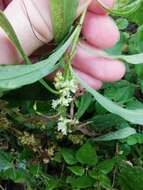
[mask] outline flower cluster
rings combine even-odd
[[[59,98],[57,100],[53,100],[52,103],[52,108],[54,109],[58,109],[59,107],[59,112],[60,118],[59,116],[57,127],[58,131],[62,132],[63,135],[66,135],[71,132],[71,126],[73,126],[79,122],[75,120],[77,119],[70,119],[66,117],[66,112],[65,110],[63,115],[63,112],[60,110],[64,110],[70,106],[70,104],[73,100],[73,96],[76,92],[78,89],[78,85],[77,81],[73,75],[70,75],[70,77],[66,78],[62,72],[58,72],[55,78],[55,84],[54,82],[55,87],[59,93]]]
[[[19,137],[20,142],[24,145],[30,146],[34,146],[33,147],[38,145],[38,141],[36,139],[33,134],[29,134],[28,132],[24,132],[23,135],[24,136]]]
[[[70,128],[70,126],[77,124],[78,124],[78,120],[74,119],[71,119],[65,118],[61,116],[58,121],[58,126],[57,124],[58,131],[61,131],[63,135],[68,135],[66,134],[72,132]]]
[[[72,96],[78,89],[78,85],[76,80],[73,76],[70,80],[64,78],[63,74],[61,73],[63,72],[58,72],[55,78],[55,82],[54,84],[56,89],[59,91],[60,95],[59,99],[55,100],[52,101],[52,108],[55,109],[59,106],[68,107],[72,101],[73,100]]]

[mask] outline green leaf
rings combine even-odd
[[[64,150],[63,148],[61,152],[64,159],[67,164],[72,165],[77,163],[77,160],[76,160],[74,152],[70,149],[64,148]]]
[[[0,91],[6,91],[15,89],[21,87],[25,85],[31,84],[37,81],[47,75],[54,71],[54,70],[58,68],[58,65],[55,65],[57,61],[56,57],[50,56],[48,60],[45,60],[33,65],[14,65],[0,66]]]
[[[6,91],[18,88],[24,85],[30,84],[35,82],[39,80],[49,74],[55,70],[60,66],[55,64],[57,63],[71,43],[77,31],[76,29],[71,36],[59,49],[51,55],[50,54],[49,58],[32,65],[12,65],[0,66],[0,91]]]
[[[143,122],[143,109],[133,109],[135,110],[126,109],[113,102],[107,98],[102,95],[98,92],[90,87],[75,74],[78,79],[83,87],[94,96],[94,97],[104,108],[110,112],[119,116],[132,123],[137,124],[141,124],[142,126]]]
[[[82,164],[85,164],[89,166],[92,166],[97,164],[97,157],[95,148],[89,143],[88,142],[86,143],[77,151],[76,156],[77,160]]]
[[[115,58],[120,59],[126,62],[132,64],[136,64],[134,65],[139,64],[143,64],[143,53],[138,53],[140,54],[128,55],[124,55],[112,56]]]
[[[13,182],[18,183],[30,184],[32,180],[31,180],[30,176],[31,177],[27,171],[22,169],[18,169],[16,170],[15,168],[11,168],[3,172],[3,175],[4,179],[11,179]]]
[[[130,127],[125,127],[127,128],[120,129],[116,131],[102,136],[95,138],[95,141],[106,141],[117,140],[126,138],[136,133],[136,130]]]
[[[113,159],[111,160],[106,160],[99,163],[97,167],[99,169],[97,170],[103,173],[103,174],[107,174],[111,172],[112,171],[115,164],[115,160]]]
[[[84,172],[84,168],[79,166],[72,166],[67,168],[73,173],[78,176],[83,176]]]
[[[48,183],[45,190],[53,190],[58,188],[59,186],[60,188],[60,180],[55,178],[51,176],[48,176],[48,181],[47,179]]]
[[[1,151],[0,152],[0,171],[4,171],[8,169],[13,168],[12,160],[10,155],[8,153]]]
[[[94,180],[91,180],[93,179],[88,176],[81,176],[83,177],[76,178],[72,178],[67,181],[71,184],[73,188],[75,188],[82,189],[80,188],[86,189],[90,187],[92,187],[93,183],[94,185]]]
[[[99,183],[100,183],[101,186],[106,189],[107,187],[107,189],[111,189],[111,182],[109,178],[105,175],[102,173],[100,172],[102,171],[97,172],[96,170],[93,170],[89,172],[90,177],[91,177],[97,181]]]
[[[127,102],[134,97],[135,90],[136,88],[134,87],[137,87],[133,84],[127,81],[123,80],[119,81],[114,84],[108,84],[105,86],[104,95],[111,99],[112,100],[116,102],[118,102],[122,104]]]
[[[133,135],[127,138],[127,144],[129,145],[142,144],[143,144],[143,134],[137,134]]]
[[[136,22],[134,23],[141,25],[139,24],[143,24],[143,19],[142,15],[143,9],[143,1],[138,8],[137,6],[137,10],[134,12],[135,13],[128,16],[127,17],[129,21]]]
[[[53,24],[54,36],[56,41],[61,41],[70,30],[72,24],[76,15],[76,13],[78,2],[77,0],[52,0],[51,2],[50,0],[51,10]]]
[[[98,174],[97,170],[92,170],[90,171],[89,172],[89,176],[94,179],[97,180],[98,178],[99,172]]]
[[[86,111],[88,108],[93,98],[92,97],[89,93],[84,94],[81,98],[78,106],[78,110],[75,116],[76,116],[77,119],[80,119]]]
[[[119,29],[119,30],[123,30],[127,28],[129,24],[128,20],[124,18],[120,18],[116,20],[117,25]]]
[[[41,166],[38,164],[31,164],[28,169],[29,169],[30,173],[34,176],[38,177],[40,175],[41,171]]]
[[[95,126],[98,128],[102,129],[103,127],[103,129],[106,128],[118,126],[122,124],[124,122],[125,122],[122,118],[116,115],[112,114],[108,113],[110,114],[102,114],[102,115],[100,114],[96,115],[89,120],[90,121],[92,121],[91,125],[94,126],[91,128],[95,128]]]
[[[135,1],[129,0],[123,0],[125,1],[120,0],[116,0],[115,3],[115,7],[113,9],[109,9],[109,12],[115,15],[120,16],[131,16],[129,15],[136,13],[134,12],[138,11],[139,6],[140,7],[142,0],[133,0]],[[104,7],[104,4],[103,5]],[[108,10],[108,7],[107,8]]]
[[[17,49],[21,55],[24,60],[26,64],[30,64],[31,62],[28,58],[23,49],[16,35],[14,30],[6,17],[2,11],[0,11],[0,28],[1,26],[11,40],[15,45]]]
[[[122,188],[120,189],[125,190],[142,190],[143,188],[143,168],[139,167],[133,167],[129,165],[125,165],[121,167],[121,169],[119,179],[119,183]]]
[[[102,174],[97,177],[99,177],[99,181],[102,187],[106,189],[112,189],[111,182],[110,178],[105,175]]]

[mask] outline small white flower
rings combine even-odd
[[[52,100],[52,108],[55,109],[57,108],[60,103],[59,100]]]
[[[68,131],[70,133],[71,132],[73,132],[68,129],[69,124],[70,125],[74,125],[79,123],[78,120],[74,119],[75,120],[64,118],[65,117],[60,117],[58,121],[58,123],[57,127],[58,131],[60,131],[64,134],[62,135],[67,135]]]
[[[62,72],[58,72],[56,75],[55,79],[55,83],[54,84],[56,89],[57,89],[64,92],[64,93],[66,92],[70,92],[75,93],[77,91],[78,87],[76,79],[75,79],[73,75],[73,78],[70,80],[65,80],[63,75]]]
[[[61,86],[64,81],[64,78],[62,72],[59,71],[56,75],[55,80],[55,84],[54,84],[56,89],[61,89],[62,87]]]
[[[60,131],[65,135],[67,135],[67,125],[69,121],[65,118],[61,117],[58,122],[58,127],[57,125],[58,131]]]
[[[77,89],[78,91],[78,86],[77,81],[73,79],[74,80],[71,80],[69,84],[70,88],[70,90],[72,93],[76,93]]]
[[[59,100],[61,105],[66,107],[70,106],[69,105],[72,101],[72,97],[68,96],[70,97],[61,96]]]

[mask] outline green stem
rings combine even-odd
[[[42,79],[38,81],[49,91],[54,94],[58,95],[61,94],[57,91],[51,88],[44,80],[45,79]]]
[[[58,91],[57,91],[53,89],[46,83],[44,79],[40,79],[39,82],[49,91],[54,94],[58,95],[59,94]],[[32,64],[31,60],[29,58],[25,53],[23,50],[23,54],[22,54],[26,64]]]
[[[0,186],[0,190],[5,190],[1,185]]]
[[[65,75],[66,79],[70,79],[68,78],[71,77],[71,67],[72,61],[75,55],[77,47],[77,43],[78,44],[81,31],[84,20],[87,10],[86,8],[85,10],[82,14],[80,18],[80,20],[77,27],[77,32],[73,41],[70,52],[68,53],[67,53],[66,57],[67,63],[66,63],[64,68],[65,70]]]
[[[79,41],[79,39],[82,27],[84,20],[87,10],[87,9],[82,13],[78,26],[76,27],[78,27],[76,36],[75,37],[73,41],[72,47],[70,52],[69,55],[69,59],[68,63],[72,64],[71,63],[71,62],[76,52],[76,48]]]

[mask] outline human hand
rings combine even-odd
[[[13,0],[0,0],[0,9],[3,10],[7,7],[7,5]]]
[[[118,80],[122,78],[125,72],[125,66],[120,61],[103,58],[98,58],[89,54],[86,50],[88,48],[93,49],[97,48],[102,49],[108,48],[114,46],[119,39],[119,32],[113,20],[107,15],[105,10],[94,0],[90,5],[85,20],[82,32],[84,37],[86,41],[80,43],[77,48],[77,53],[73,61],[73,66],[78,75],[92,87],[96,89],[101,88],[103,82],[112,82]],[[17,34],[24,49],[29,56],[38,48],[43,45],[43,42],[47,43],[53,39],[52,27],[50,11],[49,4],[47,0],[41,0],[40,3],[35,0],[24,0],[24,5],[21,0],[13,0],[12,2],[5,11],[6,15],[13,26]],[[90,0],[80,0],[80,1],[77,13],[78,14],[89,4]],[[19,60],[19,56],[16,51],[12,50],[12,45],[10,46],[5,45],[8,49],[10,53],[10,56],[14,56],[13,61],[17,59]],[[40,40],[36,38],[31,29],[31,26],[27,17],[27,12],[31,22],[35,30],[34,31]],[[113,0],[101,0],[108,6],[113,6]],[[0,51],[4,57],[4,52],[4,47],[2,43],[0,43]],[[37,12],[37,8],[34,7],[38,5],[38,10],[42,10],[42,18]],[[8,61],[8,54],[6,62],[8,63],[12,62],[11,57]],[[42,21],[44,17],[46,20]],[[25,7],[27,11],[25,13]]]
[[[89,6],[87,14],[85,18],[85,19],[82,31],[83,36],[84,40],[81,41],[78,46],[76,55],[73,61],[73,66],[78,75],[87,83],[93,88],[96,89],[100,89],[102,86],[103,82],[113,82],[119,80],[124,76],[125,72],[125,67],[123,63],[121,61],[109,59],[102,57],[93,56],[90,52],[94,52],[100,50],[113,47],[119,40],[120,38],[120,34],[118,29],[115,23],[112,18],[108,16],[106,11],[105,10],[96,0],[92,0],[92,1]],[[108,8],[113,7],[114,3],[114,0],[102,0],[102,1]]]

